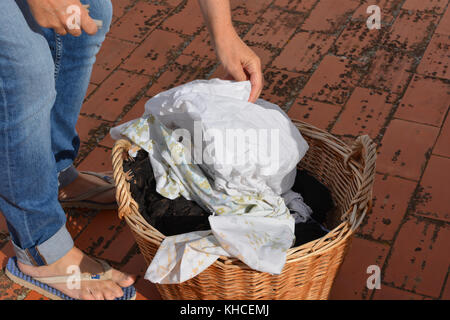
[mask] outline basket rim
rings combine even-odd
[[[358,137],[351,147],[336,137],[325,131],[307,123],[297,120],[291,120],[301,133],[313,139],[322,141],[330,146],[334,151],[342,156],[342,160],[346,168],[358,179],[358,188],[347,211],[341,215],[342,222],[324,236],[299,246],[288,249],[286,255],[286,264],[295,263],[301,260],[310,258],[315,255],[323,254],[337,246],[350,237],[361,223],[366,213],[371,209],[372,201],[372,191],[375,174],[376,146],[370,138],[366,135]],[[120,139],[115,142],[112,153],[113,171],[116,187],[116,199],[119,206],[118,212],[120,219],[124,218],[131,229],[146,240],[159,247],[165,236],[144,219],[139,211],[139,206],[133,198],[130,191],[130,186],[127,180],[130,176],[123,171],[123,160],[129,158],[128,153],[133,144],[128,139]],[[255,271],[235,257],[228,257],[222,256],[212,264],[222,268],[236,267]]]

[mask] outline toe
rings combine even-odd
[[[96,300],[95,298],[90,291],[86,288],[84,289],[80,292],[79,299],[84,300]]]
[[[116,270],[113,270],[112,276],[112,280],[116,283],[121,287],[128,287],[132,285],[135,281],[135,276],[130,275]]]

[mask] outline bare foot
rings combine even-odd
[[[127,287],[133,284],[136,279],[132,276],[128,275],[112,268],[112,280],[85,281],[81,281],[79,289],[69,289],[68,283],[63,283],[51,284],[52,287],[59,290],[68,296],[76,299],[87,300],[112,300],[124,296],[121,287]],[[80,268],[81,273],[88,272],[86,273],[97,274],[104,271],[102,267],[98,262],[84,254],[82,251],[74,247],[62,258],[50,265],[37,267],[24,264],[18,262],[19,269],[24,273],[32,277],[42,277],[65,276],[71,275],[67,268],[75,265]]]
[[[100,186],[109,186],[110,184],[97,177],[79,172],[78,177],[70,184],[59,190],[59,200],[67,200],[78,196],[84,193],[89,190],[91,190]],[[103,204],[115,203],[115,190],[113,187],[112,189],[102,192],[88,199]]]

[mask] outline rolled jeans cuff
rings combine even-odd
[[[65,225],[50,238],[41,244],[27,249],[22,249],[13,242],[13,245],[18,261],[28,265],[39,266],[50,265],[66,255],[68,251],[72,249],[74,245],[73,240]]]

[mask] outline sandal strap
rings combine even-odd
[[[102,173],[95,172],[89,171],[81,171],[78,173],[94,176],[108,183],[113,185],[115,184],[114,180],[112,176],[113,175],[112,171],[106,172],[102,174]]]
[[[100,194],[115,188],[115,186],[113,185],[105,185],[103,186],[99,186],[95,188],[89,190],[75,197],[60,199],[60,202],[67,202],[82,201],[87,200],[92,197]]]
[[[112,268],[108,263],[103,260],[94,258],[96,260],[102,265],[104,271],[98,274],[82,273],[80,275],[79,281],[103,281],[112,279]],[[74,281],[74,275],[69,275],[67,276],[41,277],[34,277],[33,279],[42,283],[49,284],[65,283],[68,281]]]

